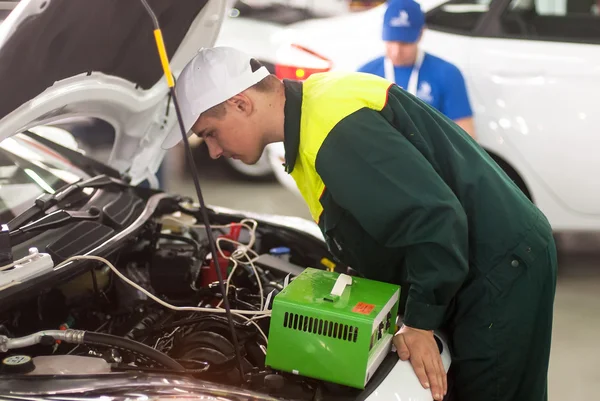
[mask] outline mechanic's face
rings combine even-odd
[[[386,55],[392,62],[396,66],[410,66],[414,64],[416,59],[418,48],[419,41],[418,39],[415,43],[395,42],[391,42],[393,41],[386,42]]]
[[[202,115],[191,130],[204,139],[208,147],[211,158],[216,159],[222,156],[239,160],[246,164],[255,164],[261,156],[265,147],[262,130],[253,107],[251,99],[241,93],[225,102],[226,113],[221,116]]]

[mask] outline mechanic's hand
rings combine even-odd
[[[431,388],[432,394],[435,400],[442,400],[447,391],[447,380],[445,370],[443,366],[440,353],[432,331],[416,329],[403,325],[393,340],[399,356],[402,361],[410,360],[416,374],[424,388]]]

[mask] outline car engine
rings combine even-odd
[[[347,268],[331,261],[325,245],[311,236],[299,231],[226,214],[211,213],[212,230],[217,241],[219,264],[226,282],[226,295],[221,293],[205,227],[197,222],[201,220],[197,208],[174,203],[158,211],[134,235],[122,241],[120,246],[106,258],[110,265],[99,260],[83,260],[88,267],[83,273],[33,293],[22,294],[17,304],[8,308],[0,306],[0,335],[20,345],[2,353],[2,374],[23,373],[30,375],[82,375],[132,371],[165,374],[179,374],[216,383],[243,387],[278,397],[301,400],[334,399],[357,399],[358,390],[271,370],[264,366],[270,321],[269,308],[274,297],[306,267],[348,272]],[[228,321],[222,307],[224,295],[228,297],[234,321],[234,327],[242,356],[243,382],[241,377]]]

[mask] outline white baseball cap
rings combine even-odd
[[[263,66],[252,72],[251,57],[243,52],[231,47],[202,48],[186,65],[176,81],[175,91],[179,104],[184,128],[188,136],[192,133],[190,130],[202,113],[240,93],[269,76],[269,71]],[[162,144],[162,149],[168,149],[178,144],[182,138],[180,130],[177,126],[169,132]]]

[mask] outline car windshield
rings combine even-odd
[[[0,142],[0,223],[5,224],[31,206],[36,198],[44,193],[52,194],[58,189],[66,185],[88,177],[85,173],[70,163],[67,159],[30,137],[23,134],[19,134]]]

